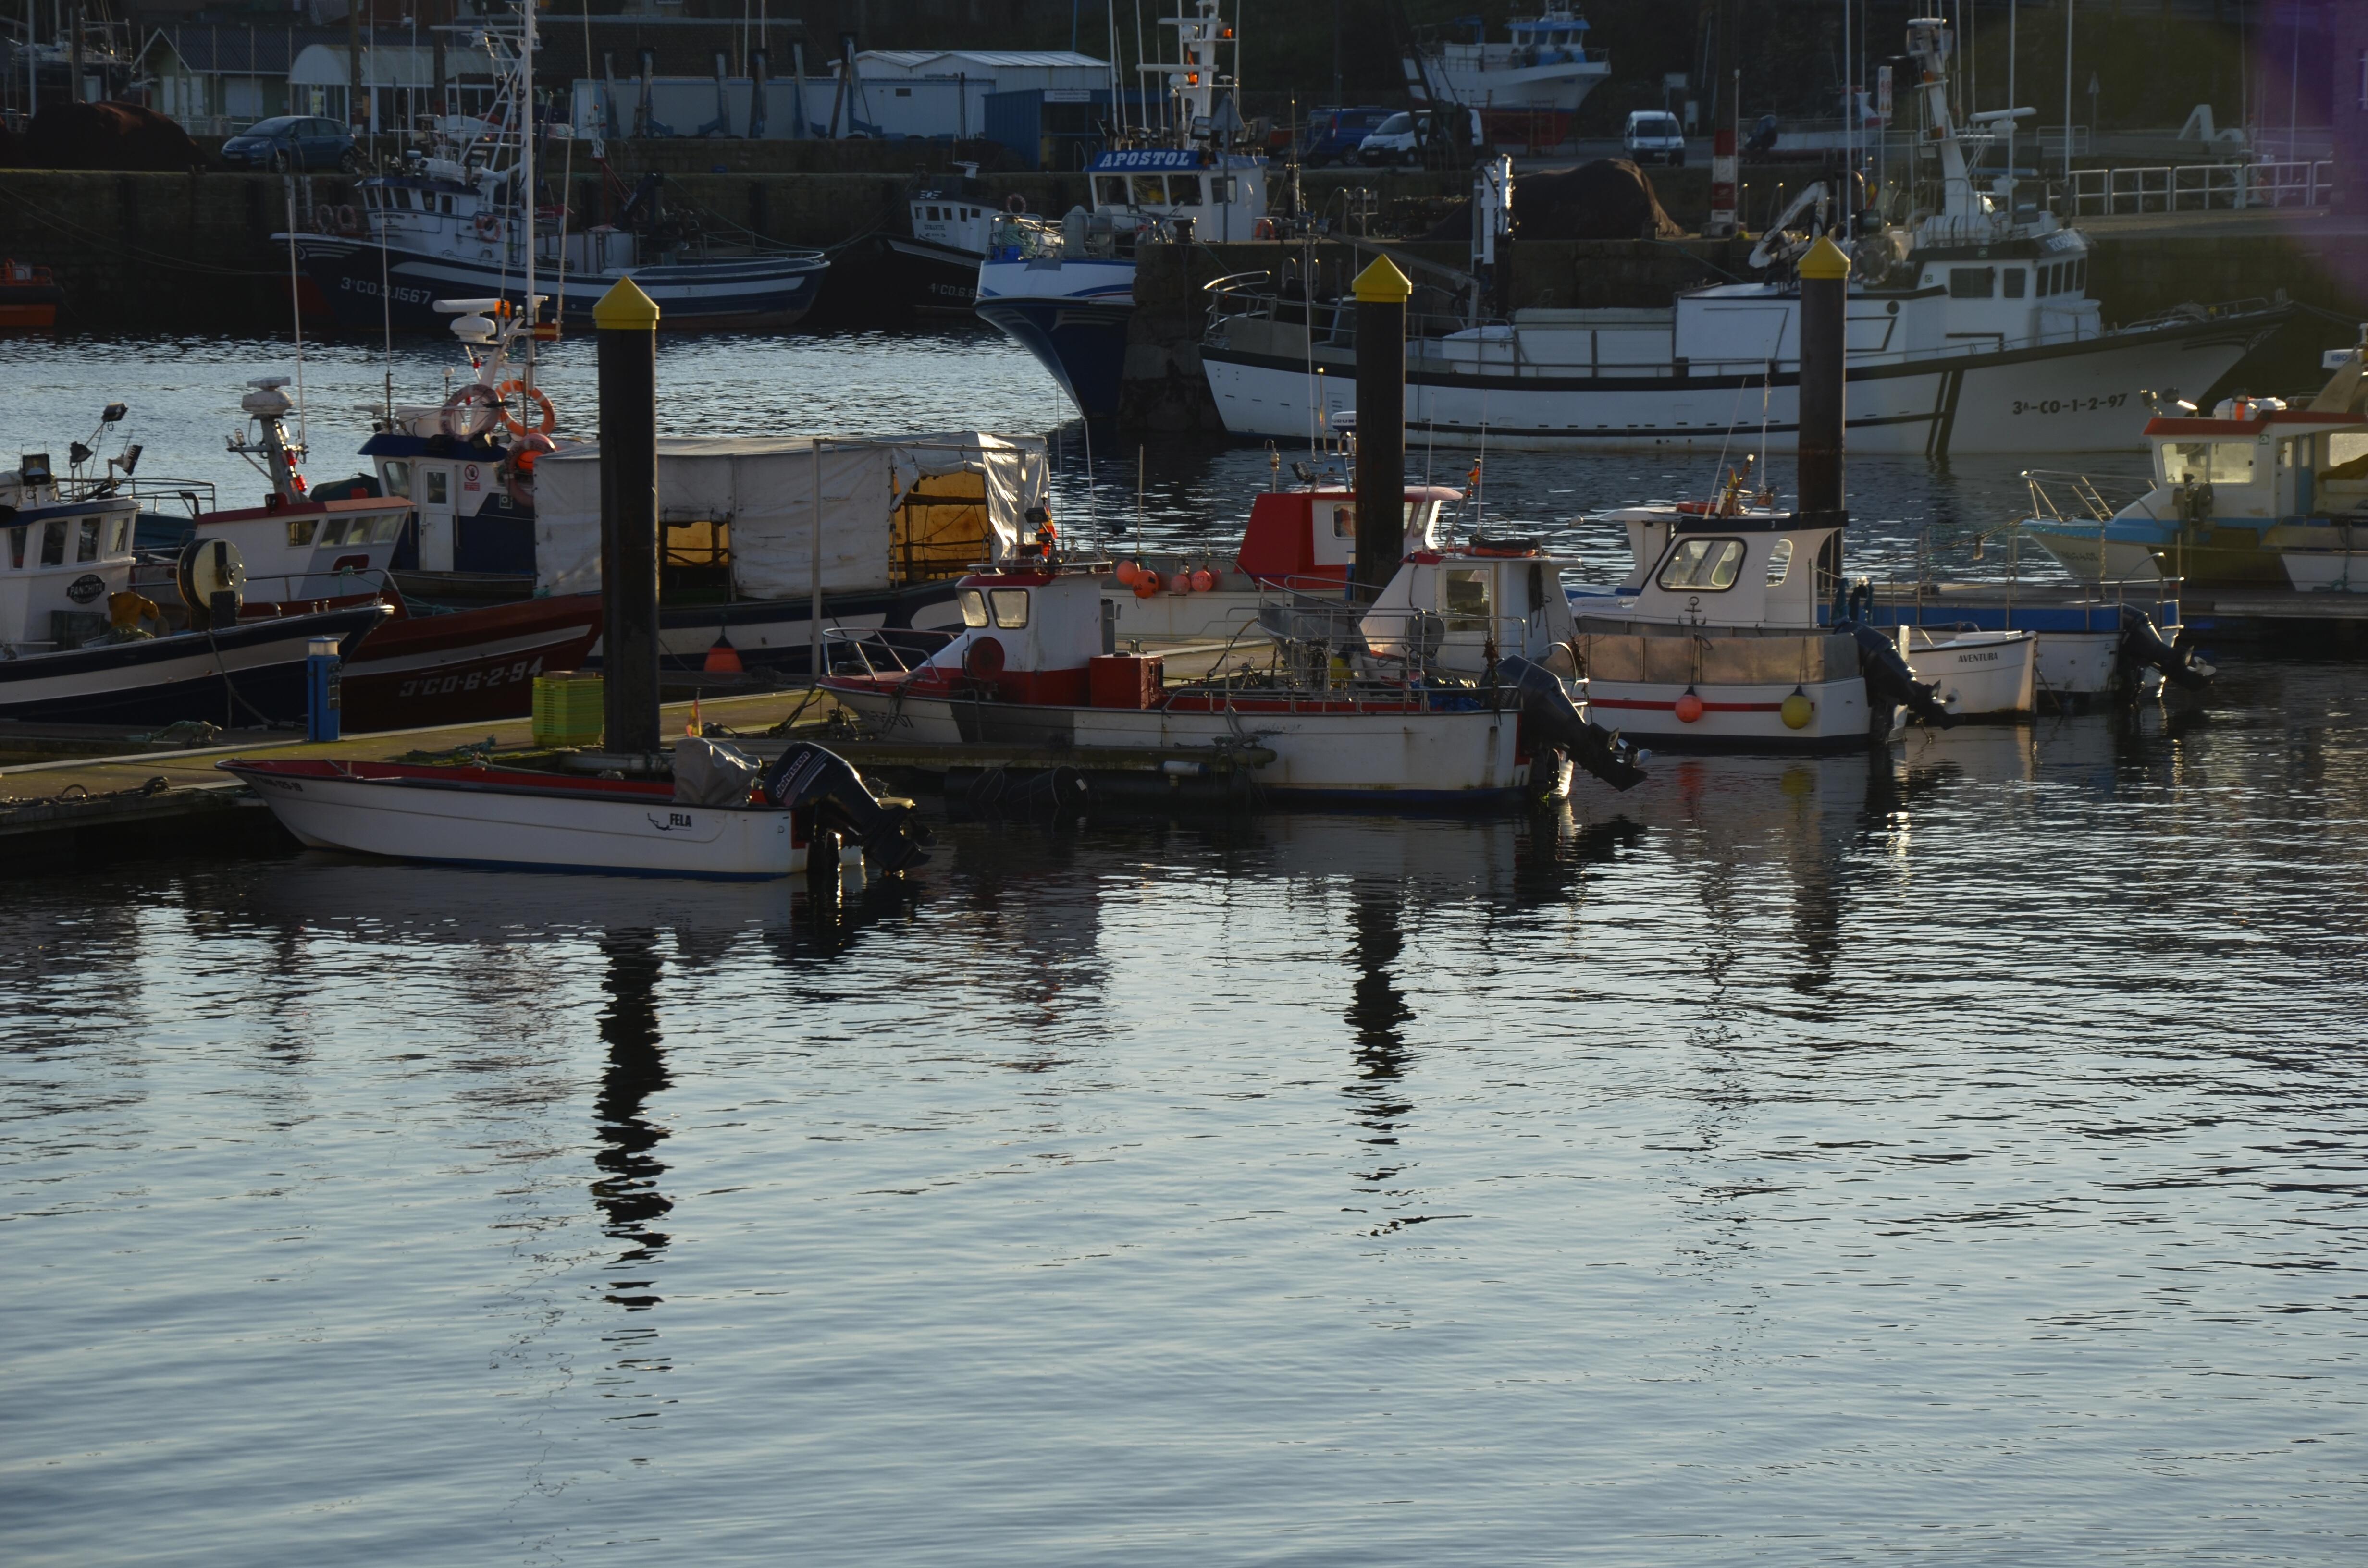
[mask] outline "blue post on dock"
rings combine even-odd
[[[336,741],[341,738],[341,642],[335,637],[321,637],[309,641],[306,662],[307,739],[313,742]]]

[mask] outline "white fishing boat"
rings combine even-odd
[[[1159,241],[1233,241],[1262,237],[1266,212],[1266,160],[1234,149],[1246,131],[1235,98],[1238,84],[1218,57],[1236,44],[1218,0],[1194,0],[1193,13],[1160,19],[1177,29],[1178,59],[1141,66],[1161,86],[1159,125],[1121,129],[1120,144],[1096,157],[1087,171],[1092,207],[1077,207],[1058,221],[1009,212],[995,217],[987,256],[977,275],[977,312],[1024,347],[1046,367],[1085,418],[1104,420],[1116,415],[1133,299],[1136,246]]]
[[[483,296],[520,305],[540,289],[562,320],[589,324],[592,305],[617,279],[629,276],[660,307],[666,330],[743,330],[794,324],[810,308],[829,263],[819,251],[714,241],[664,210],[662,181],[647,176],[612,224],[571,218],[567,190],[552,191],[536,175],[536,150],[549,128],[537,118],[534,75],[537,23],[529,9],[517,32],[471,23],[467,42],[488,56],[494,100],[482,116],[438,116],[427,150],[413,153],[400,174],[374,175],[355,181],[360,210],[330,213],[311,231],[274,234],[274,243],[293,253],[342,325],[367,330],[435,327],[438,300]]]
[[[825,687],[880,736],[941,746],[1049,746],[1089,774],[1098,756],[1166,754],[1162,767],[1177,776],[1249,775],[1256,795],[1271,800],[1477,808],[1517,801],[1525,790],[1559,789],[1570,756],[1634,784],[1634,762],[1587,724],[1558,681],[1507,659],[1506,678],[1494,685],[1440,680],[1416,656],[1371,649],[1359,625],[1370,613],[1356,605],[1276,604],[1267,613],[1276,650],[1270,665],[1168,686],[1155,657],[1119,653],[1096,563],[1073,570],[1053,560],[1030,569],[974,573],[959,585],[964,629],[917,665],[882,660],[873,642],[854,637]]]
[[[1901,653],[1917,682],[1933,687],[1942,708],[1958,720],[2009,718],[2028,715],[2036,710],[2039,633],[2029,630],[2003,631],[1911,628],[1905,631]]]
[[[807,870],[819,846],[836,860],[842,839],[856,845],[876,870],[897,871],[917,862],[928,839],[906,801],[876,798],[843,759],[803,742],[762,770],[727,748],[687,736],[675,754],[677,776],[670,779],[586,777],[489,765],[452,767],[310,758],[233,758],[216,765],[250,784],[291,834],[307,846],[411,860],[516,869],[640,874],[736,881],[777,879]],[[697,782],[686,788],[687,763],[695,746],[701,760]]]
[[[1950,109],[1952,39],[1945,24],[1929,17],[1908,24],[1908,51],[1921,68],[1923,207],[1910,224],[1865,233],[1827,186],[1812,186],[1760,242],[1751,259],[1771,278],[1685,291],[1668,309],[1522,310],[1506,323],[1466,317],[1417,322],[1406,347],[1408,431],[1503,449],[1629,448],[1784,451],[1797,449],[1801,295],[1790,269],[1822,232],[1851,256],[1845,360],[1848,436],[1852,451],[1941,458],[1952,453],[2071,451],[2126,448],[2146,394],[2181,387],[2200,395],[2291,315],[2288,306],[2183,310],[2156,320],[2109,329],[2087,290],[2088,241],[2045,210],[2017,206],[2011,184],[1980,189],[1970,170],[2000,117],[1990,114],[1962,131]],[[1216,288],[1201,360],[1226,430],[1240,436],[1306,439],[1354,396],[1354,313],[1349,302],[1285,298],[1276,278]]]
[[[233,725],[294,723],[305,716],[305,662],[313,639],[334,638],[347,654],[391,612],[373,597],[338,608],[253,620],[240,619],[245,578],[235,552],[222,540],[193,541],[183,550],[173,585],[154,597],[134,586],[136,495],[117,476],[59,479],[45,455],[32,453],[0,476],[0,718],[72,722],[169,723],[188,718]]]
[[[1549,1],[1538,16],[1514,18],[1508,25],[1509,40],[1494,44],[1485,39],[1485,21],[1476,17],[1460,18],[1453,26],[1472,31],[1470,40],[1431,39],[1420,40],[1404,60],[1408,86],[1417,102],[1442,101],[1482,110],[1550,111],[1566,116],[1577,111],[1588,95],[1611,74],[1607,53],[1586,46],[1590,24],[1573,6]]]

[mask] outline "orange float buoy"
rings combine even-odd
[[[1180,595],[1191,593],[1193,586],[1192,581],[1189,573],[1179,571],[1175,574],[1170,585],[1173,591]]]
[[[1675,716],[1682,722],[1690,724],[1698,721],[1705,710],[1705,704],[1691,688],[1678,699],[1674,705]]]
[[[1204,592],[1212,591],[1217,585],[1216,574],[1205,567],[1195,571],[1190,574],[1190,583],[1194,591]]]
[[[712,674],[745,673],[744,663],[734,647],[722,632],[707,652],[703,665],[703,672]]]
[[[1141,574],[1139,565],[1132,561],[1121,561],[1117,565],[1114,573],[1115,580],[1122,585],[1132,586],[1135,584]]]
[[[1133,591],[1137,597],[1146,599],[1158,592],[1160,585],[1157,574],[1139,573],[1133,585]]]

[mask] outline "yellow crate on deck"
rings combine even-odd
[[[596,746],[601,739],[604,719],[603,681],[598,672],[566,671],[538,676],[533,684],[531,734],[537,747]]]

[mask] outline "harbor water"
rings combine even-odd
[[[2230,653],[2203,707],[1914,735],[1878,760],[1656,759],[1634,794],[1483,820],[1372,814],[961,823],[931,802],[936,858],[904,884],[738,887],[393,867],[320,853],[188,854],[13,880],[0,903],[0,1211],[13,1309],[0,1351],[0,1539],[12,1563],[2356,1563],[2368,1541],[2368,1271],[2357,992],[2368,967],[2368,670]],[[1057,414],[1034,364],[990,336],[667,345],[670,430],[1051,429]],[[218,472],[240,381],[272,345],[85,345],[15,350],[20,445],[61,450],[108,398],[130,401],[156,472]],[[1889,568],[1971,544],[2022,495],[2011,470],[1852,462],[1857,551]],[[1625,555],[1581,510],[1708,486],[1702,458],[1488,459],[1491,515],[1577,546],[1613,578]],[[1141,442],[1147,541],[1217,547],[1269,472],[1264,449]],[[341,477],[377,381],[374,356],[334,347],[308,365],[315,478]],[[1133,530],[1136,453],[1095,451],[1093,515]],[[1064,521],[1087,513],[1082,430],[1067,425]],[[553,395],[588,410],[588,361],[565,344]]]

